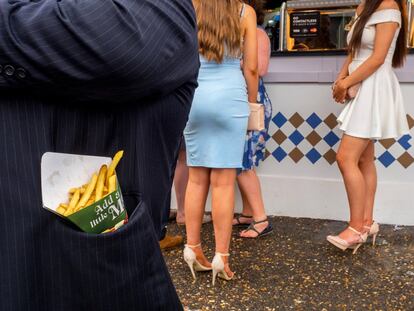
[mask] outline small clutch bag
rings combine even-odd
[[[357,83],[359,84],[356,84],[350,87],[347,91],[347,95],[349,99],[351,99],[355,98],[358,93],[359,90],[361,86],[361,83]]]
[[[253,131],[260,131],[265,129],[265,127],[264,104],[253,103],[249,103],[250,110],[250,114],[248,120],[248,130]]]

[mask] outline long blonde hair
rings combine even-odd
[[[239,57],[241,54],[241,42],[242,34],[240,13],[241,3],[239,0],[192,0],[196,11],[198,28],[199,52],[203,56],[209,61],[215,61],[220,64],[223,60],[224,56]]]

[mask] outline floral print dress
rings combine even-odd
[[[259,80],[258,103],[262,103],[264,105],[265,117],[265,129],[261,131],[248,131],[246,135],[246,141],[244,149],[242,168],[244,171],[253,169],[259,165],[260,161],[264,160],[265,154],[265,145],[268,138],[268,132],[270,123],[272,116],[272,104],[268,95],[266,91],[264,83],[261,77]]]

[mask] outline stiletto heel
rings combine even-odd
[[[332,235],[327,236],[327,241],[344,251],[349,248],[349,249],[353,249],[353,254],[355,254],[361,245],[366,242],[367,237],[368,233],[362,233],[349,226],[348,229],[349,229],[358,235],[358,236],[357,240],[353,241],[350,242],[343,239],[338,236],[330,236]]]
[[[194,245],[187,245],[186,243],[183,254],[185,262],[186,262],[189,267],[193,277],[195,281],[196,280],[196,276],[195,271],[199,272],[210,271],[212,270],[212,268],[204,266],[197,260],[196,255],[192,248],[200,247],[201,245],[202,244]]]
[[[373,237],[372,242],[372,246],[376,246],[375,245],[377,234],[374,234]]]
[[[217,276],[227,281],[231,281],[234,276],[234,272],[230,277],[225,270],[225,265],[223,260],[222,257],[227,257],[231,255],[229,254],[224,254],[216,252],[212,262],[213,278],[212,282],[213,286],[215,285],[215,281]]]
[[[358,243],[360,244],[357,244],[354,248],[352,253],[353,255],[356,254],[356,253],[359,248],[363,243]]]
[[[214,286],[215,285],[215,281],[218,271],[213,269],[213,274],[212,285]]]
[[[196,277],[194,269],[194,262],[186,261],[189,267],[192,274],[194,280],[196,280]]]
[[[379,232],[379,224],[376,222],[374,220],[371,226],[364,226],[365,229],[368,229],[368,236],[372,236],[372,246],[375,246],[376,238]]]

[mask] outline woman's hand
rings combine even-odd
[[[347,91],[349,87],[347,84],[346,78],[344,79],[343,79],[336,81],[333,87],[333,96],[334,100],[338,103],[344,103],[347,98]]]
[[[334,82],[332,83],[331,87],[332,91],[333,91],[335,87],[338,82],[339,81],[347,77],[345,76],[338,76]]]
[[[338,82],[348,77],[346,76],[338,76],[334,83],[334,85]]]

